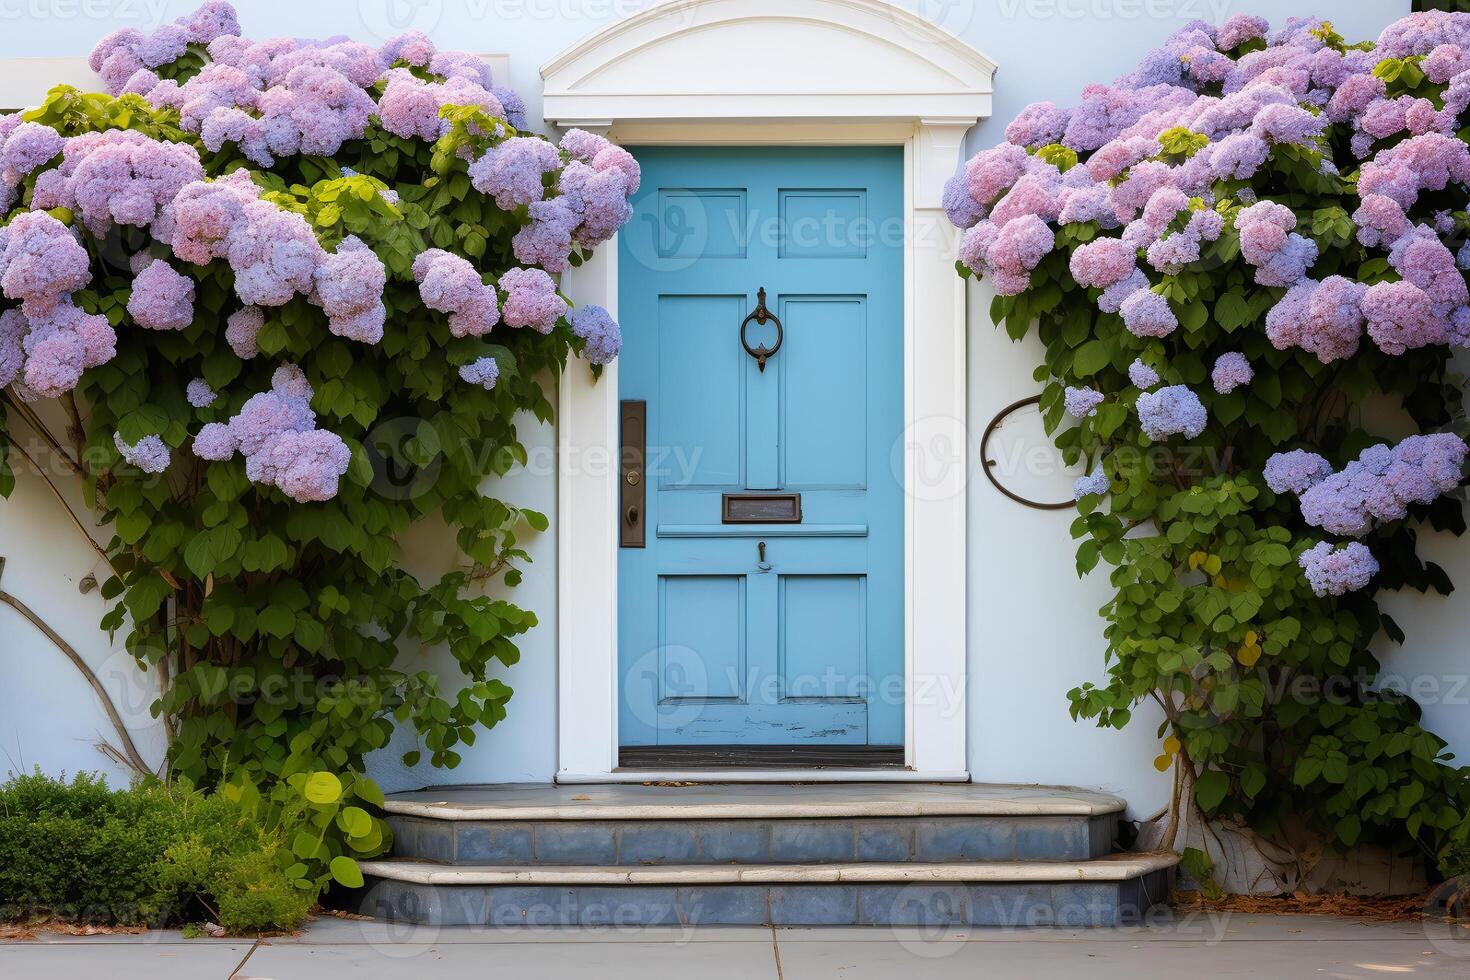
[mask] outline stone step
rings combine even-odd
[[[492,865],[448,866],[431,862],[394,859],[362,862],[370,886],[356,905],[360,912],[394,921],[446,925],[610,925],[633,926],[717,924],[855,925],[1117,925],[1133,922],[1167,897],[1175,854],[1118,854],[1094,860],[1071,862],[1005,861],[950,863],[836,863],[809,865],[677,865],[637,868],[602,866],[513,867]]]
[[[494,784],[440,787],[392,795],[385,806],[391,814],[445,820],[553,820],[711,819],[963,816],[1091,816],[1122,812],[1126,803],[1116,796],[1067,787],[970,783],[918,784],[905,783],[731,784],[626,784],[604,785]]]
[[[819,818],[695,820],[452,821],[390,815],[396,856],[453,864],[658,866],[662,865],[807,864],[830,862],[926,862],[1036,860],[1076,861],[1102,857],[1113,850],[1118,814],[1091,816],[923,816],[900,818]]]
[[[1057,788],[958,784],[936,785],[827,784],[823,785],[624,786],[562,787],[538,785],[446,788],[394,796],[386,803],[397,856],[454,864],[626,866],[1050,860],[1077,861],[1102,857],[1111,851],[1123,802],[1105,794]]]

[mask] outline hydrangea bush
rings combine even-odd
[[[101,41],[90,57],[107,94],[56,87],[41,107],[0,118],[0,374],[12,436],[41,423],[31,403],[60,398],[72,422],[67,452],[112,537],[104,628],[123,632],[140,665],[163,671],[173,771],[200,784],[235,778],[262,787],[317,770],[361,770],[365,754],[387,745],[395,720],[411,727],[434,765],[453,766],[480,730],[503,719],[511,689],[492,674],[519,659],[515,638],[537,623],[533,613],[484,593],[491,576],[516,584],[525,528],[544,529],[545,517],[481,494],[483,481],[527,460],[516,433],[517,416],[551,417],[545,386],[580,351],[594,366],[611,362],[621,345],[617,325],[601,308],[572,309],[555,279],[628,220],[640,173],[634,158],[597,135],[573,130],[558,144],[525,131],[524,106],[513,91],[496,86],[483,62],[410,32],[378,48],[348,40],[244,39],[230,5],[216,2],[149,35],[122,29]],[[401,566],[397,540],[409,527],[432,518],[455,530],[461,569],[425,583]],[[400,667],[403,652],[447,645],[464,675],[463,689],[444,691],[430,674]],[[359,826],[351,836],[383,842]]]
[[[1263,19],[1238,14],[1219,26],[1191,22],[1113,83],[1087,86],[1077,105],[1032,104],[1005,128],[1006,142],[977,154],[947,186],[946,207],[962,235],[959,271],[984,277],[996,294],[991,315],[1017,339],[1034,328],[1045,346],[1041,408],[1065,458],[1090,470],[1076,485],[1079,572],[1107,561],[1117,593],[1106,607],[1109,681],[1070,691],[1073,715],[1120,728],[1143,699],[1162,707],[1165,749],[1157,761],[1211,818],[1238,821],[1279,842],[1302,821],[1337,845],[1414,839],[1434,853],[1461,822],[1470,789],[1409,698],[1374,689],[1380,668],[1368,645],[1381,630],[1397,641],[1404,635],[1374,601],[1378,589],[1451,590],[1444,572],[1414,554],[1418,525],[1461,534],[1465,423],[1451,356],[1470,343],[1466,190],[1470,182],[1470,14],[1418,13],[1390,25],[1376,41],[1350,45],[1323,20],[1292,18],[1274,32]]]

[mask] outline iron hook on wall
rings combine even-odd
[[[766,292],[763,286],[758,289],[758,298],[756,308],[742,321],[739,332],[740,340],[746,353],[757,360],[759,370],[763,373],[767,360],[778,352],[784,340],[784,329],[778,317],[766,307]],[[762,326],[769,321],[774,324],[776,329],[775,345],[769,348],[764,345],[754,348],[748,342],[746,334],[749,323],[753,320]]]

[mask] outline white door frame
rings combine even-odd
[[[956,237],[941,205],[943,183],[957,169],[966,130],[990,113],[993,62],[927,21],[882,0],[668,0],[584,39],[543,68],[545,117],[550,124],[599,131],[626,145],[896,145],[904,147],[905,212],[904,307],[904,436],[894,455],[901,460],[905,490],[905,767],[901,769],[800,771],[800,780],[966,780],[966,350],[965,288],[955,271]],[[794,779],[792,770],[704,772],[618,770],[617,532],[618,370],[614,362],[598,380],[574,362],[560,383],[558,438],[558,782],[599,782],[663,780],[776,781]],[[565,290],[579,303],[598,303],[617,316],[617,240],[562,278]]]

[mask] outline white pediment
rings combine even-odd
[[[934,117],[979,119],[989,114],[994,63],[959,39],[909,11],[881,0],[667,0],[583,39],[543,68],[545,118],[563,125],[587,121],[698,119],[786,119],[809,118],[886,120]]]

